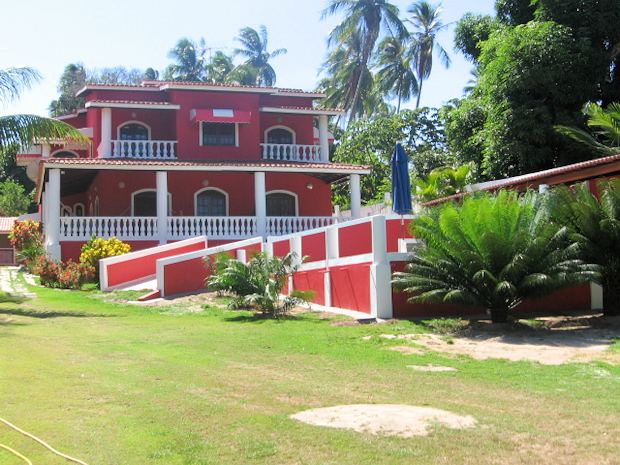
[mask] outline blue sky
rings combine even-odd
[[[337,22],[337,17],[320,21],[320,13],[328,0],[178,0],[171,2],[158,2],[150,0],[116,0],[96,1],[74,0],[23,0],[3,5],[3,24],[0,30],[0,68],[16,66],[32,66],[43,75],[43,79],[17,101],[0,108],[0,114],[15,113],[47,114],[47,105],[57,95],[56,86],[65,64],[80,61],[90,68],[122,65],[127,67],[163,69],[169,62],[167,52],[180,37],[205,38],[208,45],[229,52],[235,47],[234,37],[241,27],[264,25],[268,28],[271,48],[286,47],[289,53],[273,61],[278,75],[277,86],[313,89],[317,81],[317,71],[325,56],[327,35]],[[439,39],[450,52],[454,65],[446,71],[437,63],[423,93],[422,105],[435,106],[460,95],[470,76],[471,65],[453,50],[453,25]],[[492,13],[494,0],[443,0],[444,23],[456,22],[466,11]],[[394,0],[404,14],[411,1]]]

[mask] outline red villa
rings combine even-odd
[[[343,113],[338,109],[319,109],[313,104],[324,94],[299,90],[190,82],[147,81],[135,86],[88,85],[77,93],[86,100],[83,110],[58,118],[78,128],[91,139],[88,145],[59,140],[35,146],[17,158],[37,184],[36,195],[42,206],[46,249],[52,258],[77,258],[81,245],[92,236],[107,237],[114,236],[131,243],[134,250],[196,236],[204,235],[214,245],[257,236],[277,236],[329,225],[334,222],[330,183],[349,178],[353,216],[360,216],[360,176],[369,173],[369,167],[332,163],[329,159],[328,117]]]

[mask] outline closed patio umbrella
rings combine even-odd
[[[397,143],[391,160],[392,178],[392,210],[399,215],[412,214],[411,189],[409,171],[409,159],[401,144]]]

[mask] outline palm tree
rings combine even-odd
[[[471,176],[471,165],[465,164],[455,168],[447,166],[433,169],[427,176],[417,178],[413,180],[415,196],[420,200],[425,202],[452,195],[463,192]]]
[[[330,5],[323,11],[322,18],[343,12],[345,16],[344,20],[332,30],[328,39],[328,46],[338,48],[352,40],[359,41],[358,71],[354,73],[349,73],[350,77],[356,80],[347,86],[355,89],[350,99],[350,106],[345,107],[354,114],[352,109],[358,108],[358,101],[362,95],[365,76],[365,69],[368,69],[372,53],[383,29],[387,30],[391,35],[402,37],[406,35],[406,30],[399,16],[399,9],[387,0],[331,0]]]
[[[206,66],[206,80],[213,83],[222,83],[226,81],[231,72],[234,68],[232,58],[221,51],[217,51]]]
[[[556,126],[556,130],[563,135],[570,137],[577,141],[587,145],[595,152],[601,155],[614,155],[620,153],[620,102],[613,102],[605,109],[598,105],[593,103],[587,103],[584,111],[588,118],[587,125],[594,130],[594,136],[590,133],[581,129],[563,126]]]
[[[569,238],[568,230],[549,221],[534,194],[521,197],[515,191],[500,191],[497,195],[483,194],[466,198],[461,207],[449,202],[416,220],[413,226],[414,236],[424,240],[424,245],[411,260],[405,272],[395,274],[394,285],[412,295],[409,300],[413,302],[431,302],[465,304],[482,307],[489,313],[493,322],[503,322],[524,299],[547,295],[561,288],[598,278],[598,267],[581,261],[577,250]]]
[[[73,127],[60,121],[49,118],[26,114],[0,116],[0,155],[10,149],[24,149],[36,142],[48,139],[67,139],[79,141],[87,141],[88,139]],[[32,84],[40,79],[39,73],[30,68],[9,68],[0,70],[0,106],[18,98],[23,90],[30,88]]]
[[[549,214],[553,221],[568,227],[572,238],[578,245],[580,253],[584,260],[598,264],[601,268],[601,282],[603,286],[603,302],[606,315],[620,315],[620,180],[612,180],[599,185],[600,199],[591,193],[586,182],[570,188],[564,186],[553,189],[548,195],[548,202]]]
[[[205,42],[202,38],[198,44],[189,38],[182,38],[177,43],[173,49],[169,52],[168,57],[174,60],[174,63],[168,66],[165,73],[165,79],[180,81],[202,81],[205,76],[205,62],[204,58],[205,52]]]
[[[256,77],[255,85],[269,87],[275,85],[276,81],[276,72],[268,61],[286,53],[287,49],[281,48],[277,49],[271,52],[268,51],[268,35],[265,26],[260,26],[258,31],[252,28],[248,27],[241,29],[239,35],[235,40],[239,41],[242,47],[234,50],[234,54],[245,58],[245,62],[239,66],[248,68],[255,71]]]
[[[397,98],[397,113],[399,113],[402,101],[406,102],[414,95],[418,92],[418,83],[412,68],[412,58],[407,41],[396,37],[388,37],[383,40],[379,46],[379,53],[376,65],[379,69],[377,74],[377,78],[383,92]]]
[[[422,0],[418,0],[409,7],[408,12],[412,15],[410,20],[406,20],[414,27],[410,34],[415,44],[414,52],[415,68],[419,86],[416,108],[419,108],[423,84],[424,80],[428,79],[432,71],[433,63],[433,56],[436,51],[442,64],[447,68],[450,66],[451,62],[447,52],[437,41],[437,34],[448,26],[441,23],[440,14],[442,10],[440,6],[435,7],[426,1]]]

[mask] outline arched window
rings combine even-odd
[[[119,129],[119,140],[129,140],[142,141],[150,139],[150,132],[149,128],[145,125],[141,123],[136,122],[132,122],[123,124]]]
[[[61,216],[64,217],[68,217],[72,216],[72,211],[71,207],[65,206],[63,205],[61,209]]]
[[[84,205],[80,203],[76,203],[74,206],[74,216],[79,217],[85,216],[85,210]]]
[[[52,157],[57,158],[78,158],[78,154],[72,151],[65,150],[61,150],[52,154]]]
[[[293,131],[287,128],[281,127],[275,127],[268,130],[267,133],[266,142],[270,144],[295,144],[295,136]]]
[[[100,205],[99,198],[97,195],[95,199],[94,206],[93,215],[95,216],[99,216],[100,210]]]
[[[156,190],[152,189],[148,189],[132,193],[132,216],[142,216],[153,217],[157,216],[157,207]],[[167,207],[168,215],[170,215],[171,209],[171,194],[168,193],[168,203]]]
[[[298,207],[297,206],[297,196],[292,193],[284,191],[274,191],[266,194],[266,206],[267,216],[297,216]]]
[[[196,216],[228,216],[228,197],[226,193],[217,189],[212,188],[208,188],[196,193],[195,200],[195,212]]]

